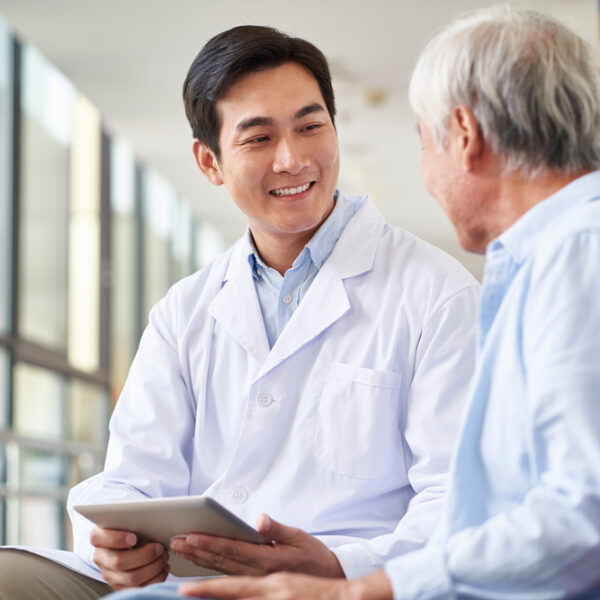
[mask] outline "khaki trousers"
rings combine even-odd
[[[104,597],[113,591],[108,584],[92,579],[45,558],[21,550],[0,550],[0,600],[94,600]]]

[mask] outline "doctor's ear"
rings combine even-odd
[[[198,167],[209,181],[215,185],[223,185],[223,179],[220,167],[217,159],[213,151],[205,144],[196,138],[193,142],[193,151]]]

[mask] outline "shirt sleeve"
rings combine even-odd
[[[597,273],[600,254],[600,235],[596,232],[584,232],[564,242],[553,252],[544,249],[542,258],[534,264],[523,314],[523,364],[529,386],[522,406],[530,421],[529,441],[532,476],[532,487],[507,510],[497,512],[480,525],[455,532],[441,544],[390,562],[385,568],[393,586],[395,599],[478,598],[535,600],[574,597],[600,588],[600,426],[600,278]]]
[[[172,332],[173,312],[163,299],[150,313],[148,325],[142,336],[138,350],[110,423],[110,434],[104,470],[100,473],[74,487],[69,494],[67,506],[73,527],[74,551],[93,566],[93,548],[88,540],[94,524],[73,510],[73,505],[149,497],[185,495],[189,494],[191,441],[195,420],[195,401],[183,377],[175,339]]]
[[[427,541],[439,520],[446,488],[449,465],[467,397],[471,376],[474,370],[475,334],[479,287],[474,285],[456,292],[435,310],[423,327],[417,349],[413,377],[408,396],[404,442],[413,461],[408,473],[408,480],[415,493],[394,532],[370,540],[351,543],[333,549],[347,577],[354,578],[383,567],[386,560],[422,547]]]

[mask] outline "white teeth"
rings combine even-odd
[[[277,196],[288,196],[301,193],[305,191],[312,185],[308,183],[301,186],[297,187],[277,189],[272,191],[273,194]]]

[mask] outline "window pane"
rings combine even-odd
[[[65,384],[62,377],[48,370],[20,363],[14,366],[14,396],[13,407],[14,429],[17,433],[44,438],[65,439]]]
[[[64,519],[62,506],[63,502],[59,500],[36,497],[24,497],[19,500],[18,507],[19,537],[19,544],[32,547],[59,548],[63,546],[64,540]],[[18,515],[8,514],[9,520]]]
[[[140,294],[138,288],[137,222],[135,211],[135,164],[133,156],[128,146],[118,141],[111,144],[110,186],[111,208],[111,317],[110,352],[111,386],[113,390],[113,399],[117,398],[123,385],[138,343],[138,310]]]
[[[4,22],[0,18],[0,334],[6,333],[9,328],[9,312],[11,289],[10,280],[11,246],[12,240],[11,233],[12,215],[11,206],[12,184],[11,155],[12,111],[12,64],[11,39],[9,31]],[[0,412],[2,401],[0,398]]]
[[[72,487],[81,481],[94,475],[102,470],[104,462],[104,456],[97,456],[90,453],[83,453],[70,458],[67,487],[70,488]]]
[[[225,249],[225,244],[222,236],[216,228],[206,221],[202,221],[196,225],[194,233],[194,259],[195,269],[200,269],[206,265],[216,256],[222,253]]]
[[[22,121],[21,189],[20,258],[20,295],[19,328],[22,336],[52,348],[66,350],[67,324],[67,240],[70,154],[69,147],[72,139],[74,91],[70,83],[32,48],[26,47],[23,54]]]
[[[6,504],[4,498],[0,497],[0,545],[5,545],[7,542],[6,538],[5,521],[6,508],[5,505]]]
[[[93,372],[99,368],[99,312],[100,290],[100,117],[97,110],[82,96],[78,96],[75,105],[70,177],[69,262],[69,318],[68,359],[72,365],[84,371]]]
[[[68,462],[64,456],[24,447],[21,451],[21,470],[19,479],[21,489],[40,491],[44,490],[54,492],[66,485],[66,477]]]
[[[108,435],[109,401],[106,390],[99,386],[79,381],[72,381],[69,386],[69,436],[71,440],[102,445],[106,443]]]
[[[146,171],[143,180],[142,199],[144,222],[144,288],[143,293],[145,318],[152,307],[166,292],[170,283],[170,238],[173,210],[176,200],[175,191],[169,182],[159,175],[151,171]]]
[[[0,429],[8,427],[9,423],[9,388],[8,384],[9,380],[9,360],[8,353],[4,350],[0,348]]]
[[[174,208],[174,212],[172,238],[172,247],[171,284],[190,274],[191,270],[191,247],[192,227],[193,225],[191,212],[188,205],[180,200]]]

